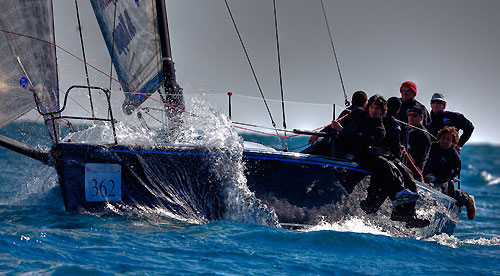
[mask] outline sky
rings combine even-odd
[[[434,92],[443,93],[448,101],[447,110],[463,113],[476,126],[470,142],[500,144],[500,128],[496,122],[499,99],[498,84],[500,76],[500,0],[421,0],[417,1],[397,0],[324,0],[326,10],[347,95],[350,100],[353,91],[364,90],[368,95],[379,94],[385,97],[400,96],[399,89],[402,82],[410,80],[418,85],[417,99],[430,110],[430,98]],[[228,103],[227,92],[232,91],[232,120],[272,127],[270,120],[223,0],[166,0],[173,59],[175,63],[178,84],[182,86],[187,97],[198,95],[227,115]],[[287,129],[313,129],[327,124],[332,121],[334,103],[337,115],[344,106],[344,97],[331,46],[320,0],[276,0],[285,106]],[[280,91],[272,0],[228,0],[264,94],[268,100],[280,100]],[[110,67],[109,57],[89,2],[78,0],[87,59],[89,63],[107,72]],[[54,0],[56,44],[81,57],[81,49],[75,12],[74,1]],[[58,59],[61,89],[66,90],[71,84],[85,84],[84,65],[65,54],[59,54]],[[271,112],[278,128],[282,128],[282,110],[280,101],[269,101]],[[109,79],[90,69],[91,84],[109,87]],[[124,98],[118,91],[119,86],[112,85],[113,98]]]

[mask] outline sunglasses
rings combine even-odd
[[[399,92],[411,92],[412,90],[408,88],[404,88],[399,90],[401,91]]]
[[[431,104],[444,104],[444,102],[439,100],[435,100],[431,101]]]
[[[407,116],[411,117],[415,117],[420,116],[416,113],[407,113]]]

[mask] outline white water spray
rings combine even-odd
[[[143,125],[128,123],[115,123],[117,137],[119,144],[128,145],[154,146],[164,144],[168,140],[168,145],[179,146],[187,145],[196,146],[207,149],[212,156],[209,160],[207,165],[211,173],[218,181],[217,185],[222,195],[223,218],[227,220],[274,226],[278,226],[277,216],[256,198],[246,185],[246,178],[244,174],[244,165],[242,160],[243,152],[243,140],[234,129],[230,120],[224,115],[216,111],[206,102],[193,97],[186,105],[192,114],[185,113],[181,115],[183,124],[166,138],[158,132],[153,130],[144,128]],[[76,143],[108,144],[113,142],[113,133],[110,123],[97,123],[84,130],[73,133],[64,138],[65,142],[70,139]],[[158,209],[141,206],[133,210],[123,207],[119,210],[110,206],[109,210],[115,213],[120,214],[132,212],[149,217],[166,217],[194,223],[202,223],[207,221],[203,218],[197,219],[196,210],[192,211],[192,217],[184,218],[170,212],[166,212]],[[147,162],[140,162],[145,171],[152,170],[149,175],[154,175],[155,164],[147,164]],[[191,209],[187,205],[186,210]]]
[[[184,114],[182,119],[184,123],[181,131],[174,135],[174,143],[184,144],[188,143],[207,148],[216,156],[211,165],[213,172],[219,180],[223,195],[223,204],[225,209],[224,218],[228,220],[249,223],[253,223],[278,227],[278,219],[274,212],[268,209],[248,188],[246,184],[246,178],[244,174],[244,165],[242,160],[243,152],[243,139],[238,135],[231,122],[225,115],[215,110],[206,102],[193,97],[189,104],[190,109],[196,116]]]

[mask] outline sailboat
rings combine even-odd
[[[223,180],[213,167],[214,163],[230,162],[235,158],[241,158],[245,165],[246,185],[259,201],[264,203],[276,216],[282,227],[302,228],[326,222],[336,222],[351,216],[363,216],[358,204],[371,172],[360,169],[357,163],[351,161],[306,154],[281,151],[248,143],[239,157],[222,149],[216,151],[202,146],[161,143],[153,145],[125,145],[119,143],[116,133],[116,121],[113,116],[110,90],[105,88],[79,85],[70,87],[62,100],[58,85],[56,50],[51,0],[26,0],[4,7],[0,22],[0,127],[5,126],[35,107],[43,117],[52,141],[52,147],[45,152],[4,136],[0,136],[0,145],[54,167],[57,172],[66,210],[70,212],[85,213],[103,212],[110,209],[122,210],[138,206],[142,208],[163,209],[179,218],[200,218],[204,221],[221,220],[224,216],[228,198],[220,184]],[[132,115],[154,92],[159,93],[168,121],[168,131],[175,132],[178,125],[183,124],[181,115],[185,108],[182,90],[177,84],[170,45],[165,1],[112,1],[90,0],[125,96],[123,111]],[[420,183],[419,192],[423,198],[416,208],[432,222],[429,226],[419,230],[424,237],[439,233],[453,233],[460,213],[453,199]],[[59,123],[68,120],[81,120],[100,121],[110,125],[113,139],[107,143],[76,143],[62,138]],[[66,116],[65,111],[68,95],[78,89],[88,90],[91,106],[95,93],[100,95],[108,110],[105,118]],[[353,181],[361,183],[355,191],[348,191]]]

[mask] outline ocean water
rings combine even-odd
[[[243,219],[233,217],[220,221],[203,224],[191,224],[158,216],[132,216],[77,214],[65,212],[55,170],[4,148],[0,148],[0,275],[461,275],[500,275],[500,146],[484,145],[466,145],[463,150],[462,189],[475,196],[478,209],[476,218],[470,222],[463,211],[456,232],[451,236],[444,234],[420,240],[409,238],[393,237],[357,218],[333,225],[320,225],[308,231],[295,231],[266,226],[251,218],[254,214],[251,210],[241,211]],[[48,140],[43,124],[15,123],[0,130],[0,134],[22,140],[29,144],[45,148]],[[246,139],[279,147],[279,141],[274,137],[245,134]],[[290,149],[305,144],[304,137],[289,141]]]

